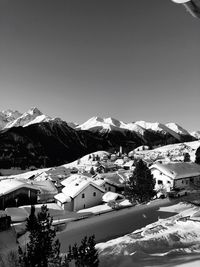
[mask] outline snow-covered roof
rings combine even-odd
[[[1,180],[0,183],[0,196],[4,195],[17,190],[18,189],[23,188],[27,188],[39,191],[40,190],[36,187],[30,184],[22,182],[17,180],[12,179],[9,179],[5,180]]]
[[[92,177],[91,173],[90,175],[85,174],[87,175],[83,174],[77,173],[75,174],[70,175],[68,178],[67,178],[62,181],[61,182],[62,185],[65,186],[69,186],[73,183],[75,182],[80,183],[82,181],[90,179],[91,175]]]
[[[63,193],[60,193],[56,195],[55,194],[54,198],[62,203],[67,203],[71,202],[71,198]]]
[[[114,164],[119,165],[123,166],[122,165],[124,164],[124,160],[122,159],[117,159],[114,163]]]
[[[44,193],[57,194],[58,192],[56,188],[53,183],[49,180],[46,180],[42,181],[33,181],[33,185],[37,187],[39,187],[37,188],[41,190],[40,191]]]
[[[108,183],[115,186],[123,186],[124,183],[127,178],[123,176],[125,175],[123,173],[113,172],[111,173],[106,173],[98,174],[96,177],[96,178],[103,179]]]
[[[183,162],[174,162],[172,163],[162,164],[158,163],[154,164],[150,167],[151,171],[153,169],[157,169],[166,175],[172,178],[173,179],[177,179],[189,177],[192,177],[200,175],[200,165],[199,165],[195,163]]]
[[[132,167],[134,164],[134,162],[135,161],[131,160],[127,162],[122,166],[127,167]]]
[[[103,195],[102,200],[105,202],[114,201],[118,199],[125,199],[123,198],[125,197],[120,194],[113,192],[107,192]]]
[[[6,208],[5,210],[7,215],[11,217],[11,221],[14,222],[20,222],[24,221],[28,218],[29,214],[25,209],[23,209],[16,207],[9,207],[11,208]]]
[[[84,180],[80,182],[81,183],[75,182],[70,184],[66,187],[63,188],[62,191],[65,195],[72,197],[70,198],[74,198],[78,195],[86,188],[91,185],[92,186],[96,188],[102,192],[105,192],[104,189],[103,189],[96,184],[92,182],[87,180]]]
[[[103,179],[98,179],[93,181],[96,185],[97,185],[101,187],[102,186],[107,182]]]

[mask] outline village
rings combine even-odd
[[[135,168],[135,163],[139,160],[143,160],[145,164],[149,169],[155,180],[155,194],[154,199],[160,200],[164,198],[172,197],[176,198],[188,195],[198,191],[200,187],[200,165],[194,163],[194,153],[195,149],[193,149],[193,161],[191,161],[190,156],[184,149],[179,149],[179,154],[175,148],[168,159],[169,151],[155,157],[155,149],[152,157],[145,157],[152,151],[146,146],[141,146],[132,151],[128,154],[123,153],[123,149],[121,146],[118,152],[112,154],[105,151],[98,151],[85,156],[71,163],[56,167],[31,171],[15,175],[5,176],[1,176],[0,183],[0,227],[1,231],[9,230],[11,225],[17,238],[25,234],[25,223],[30,213],[31,205],[35,205],[36,211],[40,210],[41,206],[45,204],[48,208],[53,219],[53,224],[58,231],[62,231],[71,223],[98,215],[109,213],[115,211],[125,210],[136,205],[138,203],[131,203],[126,197],[125,191],[128,186],[130,178]],[[197,140],[196,146],[200,144]],[[186,147],[185,144],[180,147]]]

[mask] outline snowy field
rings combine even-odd
[[[109,266],[116,267],[127,267],[132,266],[136,267],[149,266],[156,266],[169,267],[180,266],[178,267],[200,266],[200,218],[197,217],[193,218],[197,221],[189,220],[180,220],[181,217],[192,216],[198,212],[199,212],[200,208],[189,204],[180,203],[169,207],[160,208],[160,210],[165,211],[178,212],[178,214],[172,217],[165,219],[161,219],[154,223],[148,225],[125,236],[102,243],[97,244],[100,256],[100,266],[105,267]]]

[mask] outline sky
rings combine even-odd
[[[188,130],[200,130],[199,108],[200,94],[200,20],[194,18],[188,14],[182,6],[175,4],[168,0],[37,0],[0,0],[0,110],[12,109],[24,112],[33,107],[37,107],[44,113],[52,117],[59,117],[69,122],[82,123],[93,116],[112,117],[127,122],[142,120],[153,122],[158,121],[163,123],[176,122]]]

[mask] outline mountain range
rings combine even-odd
[[[196,133],[192,135],[186,130],[177,124],[173,123],[164,124],[157,122],[152,123],[143,121],[138,121],[130,123],[126,123],[112,118],[107,118],[93,117],[84,123],[79,125],[72,122],[68,123],[58,118],[52,118],[44,114],[38,108],[33,108],[22,114],[17,111],[13,111],[9,110],[0,112],[0,162],[1,168],[6,168],[17,167],[26,168],[33,165],[37,167],[45,166],[54,166],[72,161],[84,155],[98,150],[117,151],[121,145],[124,151],[128,152],[136,147],[144,144],[153,147],[163,145],[197,140]]]

